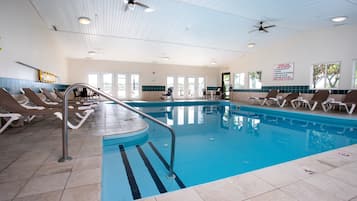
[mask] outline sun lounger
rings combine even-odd
[[[282,108],[283,107],[287,104],[291,104],[291,101],[298,98],[300,95],[300,93],[296,92],[288,94],[286,97],[280,99],[278,98],[270,98],[268,99],[274,102],[280,107]]]
[[[264,97],[250,97],[248,98],[254,102],[252,103],[261,103],[259,104],[264,105],[269,99],[273,98],[277,98],[277,96],[279,92],[279,90],[270,90],[266,96]]]
[[[319,104],[323,107],[322,103],[328,99],[330,92],[329,90],[318,90],[313,96],[310,100],[304,99],[303,97],[299,97],[291,101],[291,103],[294,109],[296,109],[302,105],[306,105],[311,111],[314,111]]]
[[[18,120],[22,118],[28,117],[32,119],[36,116],[45,116],[54,115],[58,118],[62,120],[62,110],[59,108],[55,109],[51,109],[43,107],[24,106],[17,102],[15,98],[4,89],[0,88],[0,99],[1,97],[0,107],[7,112],[0,112],[0,117],[7,118],[7,122],[0,128],[0,134],[14,121]],[[77,129],[81,127],[84,122],[86,121],[90,114],[94,112],[93,108],[81,111],[76,109],[70,109],[68,114],[74,114],[81,119],[78,124],[74,125],[68,121],[68,126],[73,129]]]
[[[348,114],[352,114],[354,111],[356,107],[357,103],[357,90],[352,90],[348,92],[343,100],[344,101],[336,101],[333,99],[329,99],[322,104],[323,106],[324,111],[326,112],[337,106],[340,108],[344,108]]]
[[[27,97],[29,98],[30,102],[31,102],[37,106],[41,106],[47,108],[61,108],[63,107],[62,103],[54,102],[50,102],[44,101],[33,91],[29,88],[23,88],[22,90]],[[79,110],[85,110],[94,107],[94,105],[82,105],[72,104],[68,106],[71,108],[75,108]]]

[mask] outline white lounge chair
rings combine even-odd
[[[352,114],[354,111],[356,107],[357,103],[357,90],[350,90],[346,95],[343,101],[336,101],[333,99],[329,99],[326,101],[322,103],[324,111],[326,112],[329,111],[336,106],[341,107],[339,108],[344,108],[348,114]]]
[[[0,134],[13,122],[22,118],[27,118],[31,120],[36,116],[43,116],[54,115],[58,118],[62,120],[62,109],[58,108],[51,109],[40,106],[40,107],[27,106],[19,104],[14,97],[4,89],[0,88],[0,99],[1,97],[0,107],[7,112],[0,112],[0,116],[8,120],[0,129]],[[77,109],[69,109],[69,114],[74,114],[81,119],[77,125],[72,124],[68,120],[68,126],[72,129],[76,129],[80,128],[94,110],[92,109],[88,109],[81,111]]]
[[[266,96],[264,97],[248,97],[250,98],[248,99],[253,101],[253,103],[259,103],[257,104],[263,105],[269,100],[272,98],[277,98],[277,96],[279,92],[279,90],[270,90]]]
[[[291,101],[291,103],[294,109],[296,109],[302,105],[307,105],[310,110],[313,111],[315,110],[319,103],[323,107],[325,107],[321,104],[328,99],[330,92],[329,90],[318,90],[313,96],[310,100],[304,99],[303,97],[299,97]]]

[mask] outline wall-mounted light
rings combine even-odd
[[[332,23],[333,22],[337,22],[336,23],[342,22],[346,20],[347,20],[347,16],[338,16],[331,18]]]
[[[87,25],[91,23],[91,19],[88,17],[79,17],[78,20],[80,24]]]
[[[169,61],[171,59],[168,57],[161,57],[162,60]]]
[[[88,51],[88,55],[92,56],[96,55],[96,51]]]
[[[253,48],[257,45],[254,43],[248,43],[247,47],[249,48]]]
[[[145,8],[144,11],[148,13],[156,11],[155,10],[155,9],[148,7],[150,8]]]

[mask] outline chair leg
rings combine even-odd
[[[284,99],[281,105],[279,105],[279,101],[277,102],[280,107],[283,108],[284,107],[286,103],[286,99]]]
[[[76,129],[80,128],[85,121],[86,121],[90,114],[94,112],[94,110],[88,110],[84,111],[85,115],[83,117],[77,125],[73,125],[72,123],[68,121],[67,123],[68,127],[72,129]],[[57,112],[53,114],[55,115],[55,116],[61,120],[63,120],[62,114],[61,112]]]
[[[8,119],[6,123],[0,128],[0,134],[2,134],[5,130],[13,121],[17,120],[22,116],[19,114],[7,114],[3,115],[0,115],[0,117],[7,117],[11,119]]]
[[[321,104],[324,111],[325,112],[327,112],[329,109],[328,103],[323,103]]]
[[[356,104],[352,104],[352,105],[350,109],[349,111],[347,105],[345,105],[346,109],[347,112],[349,112],[347,113],[351,115],[355,109],[356,108]]]
[[[318,104],[319,103],[315,101],[312,107],[311,106],[308,102],[308,105],[311,111],[314,111]]]

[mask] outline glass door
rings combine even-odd
[[[222,99],[230,99],[230,72],[225,72],[227,73],[222,73]]]

